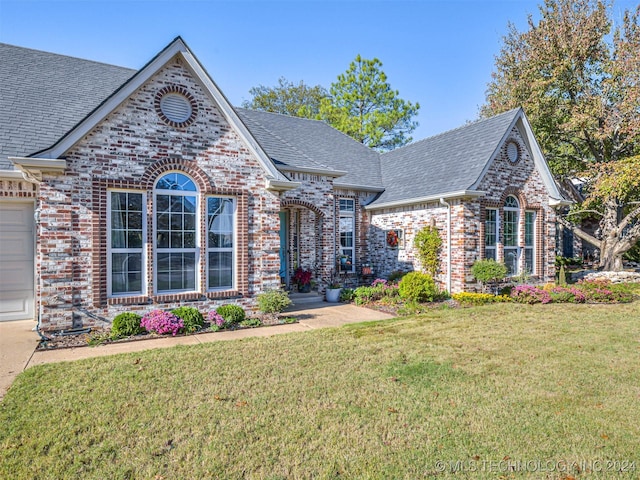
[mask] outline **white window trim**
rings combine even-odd
[[[236,290],[238,282],[237,276],[238,272],[237,252],[238,230],[237,217],[238,203],[237,198],[233,196],[223,195],[209,195],[205,197],[205,220],[207,228],[205,243],[206,244],[205,261],[206,268],[205,277],[208,292],[214,292]],[[209,246],[208,223],[209,219],[208,202],[208,198],[227,198],[232,200],[233,204],[233,246],[222,248]],[[209,252],[224,252],[226,251],[232,251],[232,285],[221,287],[209,287]]]
[[[492,258],[498,262],[497,252],[498,252],[497,246],[499,242],[499,234],[500,218],[499,209],[495,208],[486,208],[485,215],[485,230],[486,228],[487,220],[486,216],[486,212],[491,211],[495,212],[495,230],[494,234],[495,238],[495,243],[492,245],[486,245],[486,230],[485,233],[485,238],[483,239],[485,242],[485,258],[487,258],[487,251],[491,250],[495,253]]]
[[[174,294],[196,292],[200,291],[200,257],[201,253],[200,242],[200,236],[201,202],[199,192],[197,185],[193,179],[183,171],[168,171],[159,176],[154,183],[153,196],[153,241],[153,270],[154,294],[161,295]],[[185,196],[193,196],[196,200],[195,210],[196,214],[195,222],[196,226],[195,233],[195,248],[157,248],[157,198],[158,194],[162,195]],[[157,257],[159,253],[195,253],[194,266],[194,272],[195,280],[193,289],[159,290],[157,277],[158,271],[158,264]],[[192,181],[196,187],[196,191],[157,189],[156,186],[159,180],[171,173],[176,173],[184,175]]]
[[[503,253],[505,264],[507,251],[515,251],[516,253],[515,271],[508,276],[516,276],[520,274],[521,270],[520,262],[521,262],[522,249],[520,245],[520,202],[514,195],[510,195],[506,198],[512,197],[516,200],[518,207],[511,207],[503,206],[505,221],[503,221],[503,226],[506,225],[506,212],[515,212],[516,216],[515,221],[515,246],[507,246],[505,240],[505,235],[503,229]]]
[[[146,271],[147,259],[146,251],[147,241],[147,211],[146,213],[147,197],[146,192],[130,189],[108,189],[107,192],[107,298],[116,298],[146,295],[147,289]],[[112,249],[112,213],[111,194],[118,192],[138,194],[142,196],[142,236],[143,240],[141,248],[137,249],[122,248]],[[140,292],[131,292],[113,293],[112,284],[112,253],[140,253],[141,257],[141,261],[142,279]]]
[[[525,253],[528,249],[532,251],[532,267],[530,272],[527,272],[532,275],[536,275],[537,273],[536,269],[537,241],[536,230],[537,232],[537,212],[533,210],[525,210],[525,226],[524,247]],[[532,226],[532,236],[533,238],[532,245],[528,246],[526,243],[526,216],[529,212],[533,215]],[[526,255],[525,258],[525,263],[524,267],[526,268]]]
[[[338,243],[340,256],[346,250],[351,251],[351,270],[343,269],[340,264],[339,269],[340,273],[354,273],[356,269],[356,204],[355,199],[351,198],[341,197],[338,200],[339,219],[338,224]],[[343,218],[350,218],[352,221],[352,247],[342,247],[340,237],[340,220]],[[346,210],[342,211],[340,203],[344,200],[351,202],[353,206],[353,210],[349,211]]]

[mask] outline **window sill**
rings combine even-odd
[[[206,293],[206,297],[210,299],[230,298],[237,297],[241,297],[241,294],[236,290],[223,290],[219,291],[210,291]]]
[[[149,297],[145,295],[139,295],[137,296],[115,297],[108,298],[107,301],[108,305],[128,305],[141,304],[145,304],[149,303]]]

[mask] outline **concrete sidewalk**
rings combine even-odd
[[[390,314],[348,304],[330,304],[313,297],[304,301],[296,300],[296,306],[285,311],[298,319],[298,323],[279,325],[266,327],[174,337],[165,337],[103,345],[95,347],[85,347],[34,351],[38,343],[38,335],[32,330],[35,326],[35,321],[0,322],[0,400],[4,395],[16,376],[30,366],[55,362],[67,361],[161,348],[165,348],[177,345],[193,345],[215,341],[232,340],[253,337],[265,337],[284,333],[301,332],[319,328],[336,327],[351,323],[394,318]]]

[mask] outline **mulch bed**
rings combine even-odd
[[[127,342],[148,340],[166,337],[161,335],[151,334],[147,333],[116,340],[107,339],[110,328],[102,327],[91,327],[86,329],[82,329],[82,333],[75,333],[71,330],[67,331],[51,332],[42,332],[49,340],[41,340],[35,350],[47,350],[84,347]],[[295,322],[285,322],[284,319],[293,317],[293,315],[282,314],[280,315],[261,315],[254,317],[260,319],[264,327]],[[197,332],[189,334],[179,334],[175,336],[181,336],[196,335],[204,333],[213,333],[209,329],[210,325],[206,321],[202,329]],[[101,337],[105,339],[103,342],[90,345],[93,339]],[[256,328],[260,327],[240,327],[238,326],[233,329]]]

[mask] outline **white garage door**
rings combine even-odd
[[[0,202],[0,321],[28,319],[34,318],[34,217],[33,203],[6,202]]]

